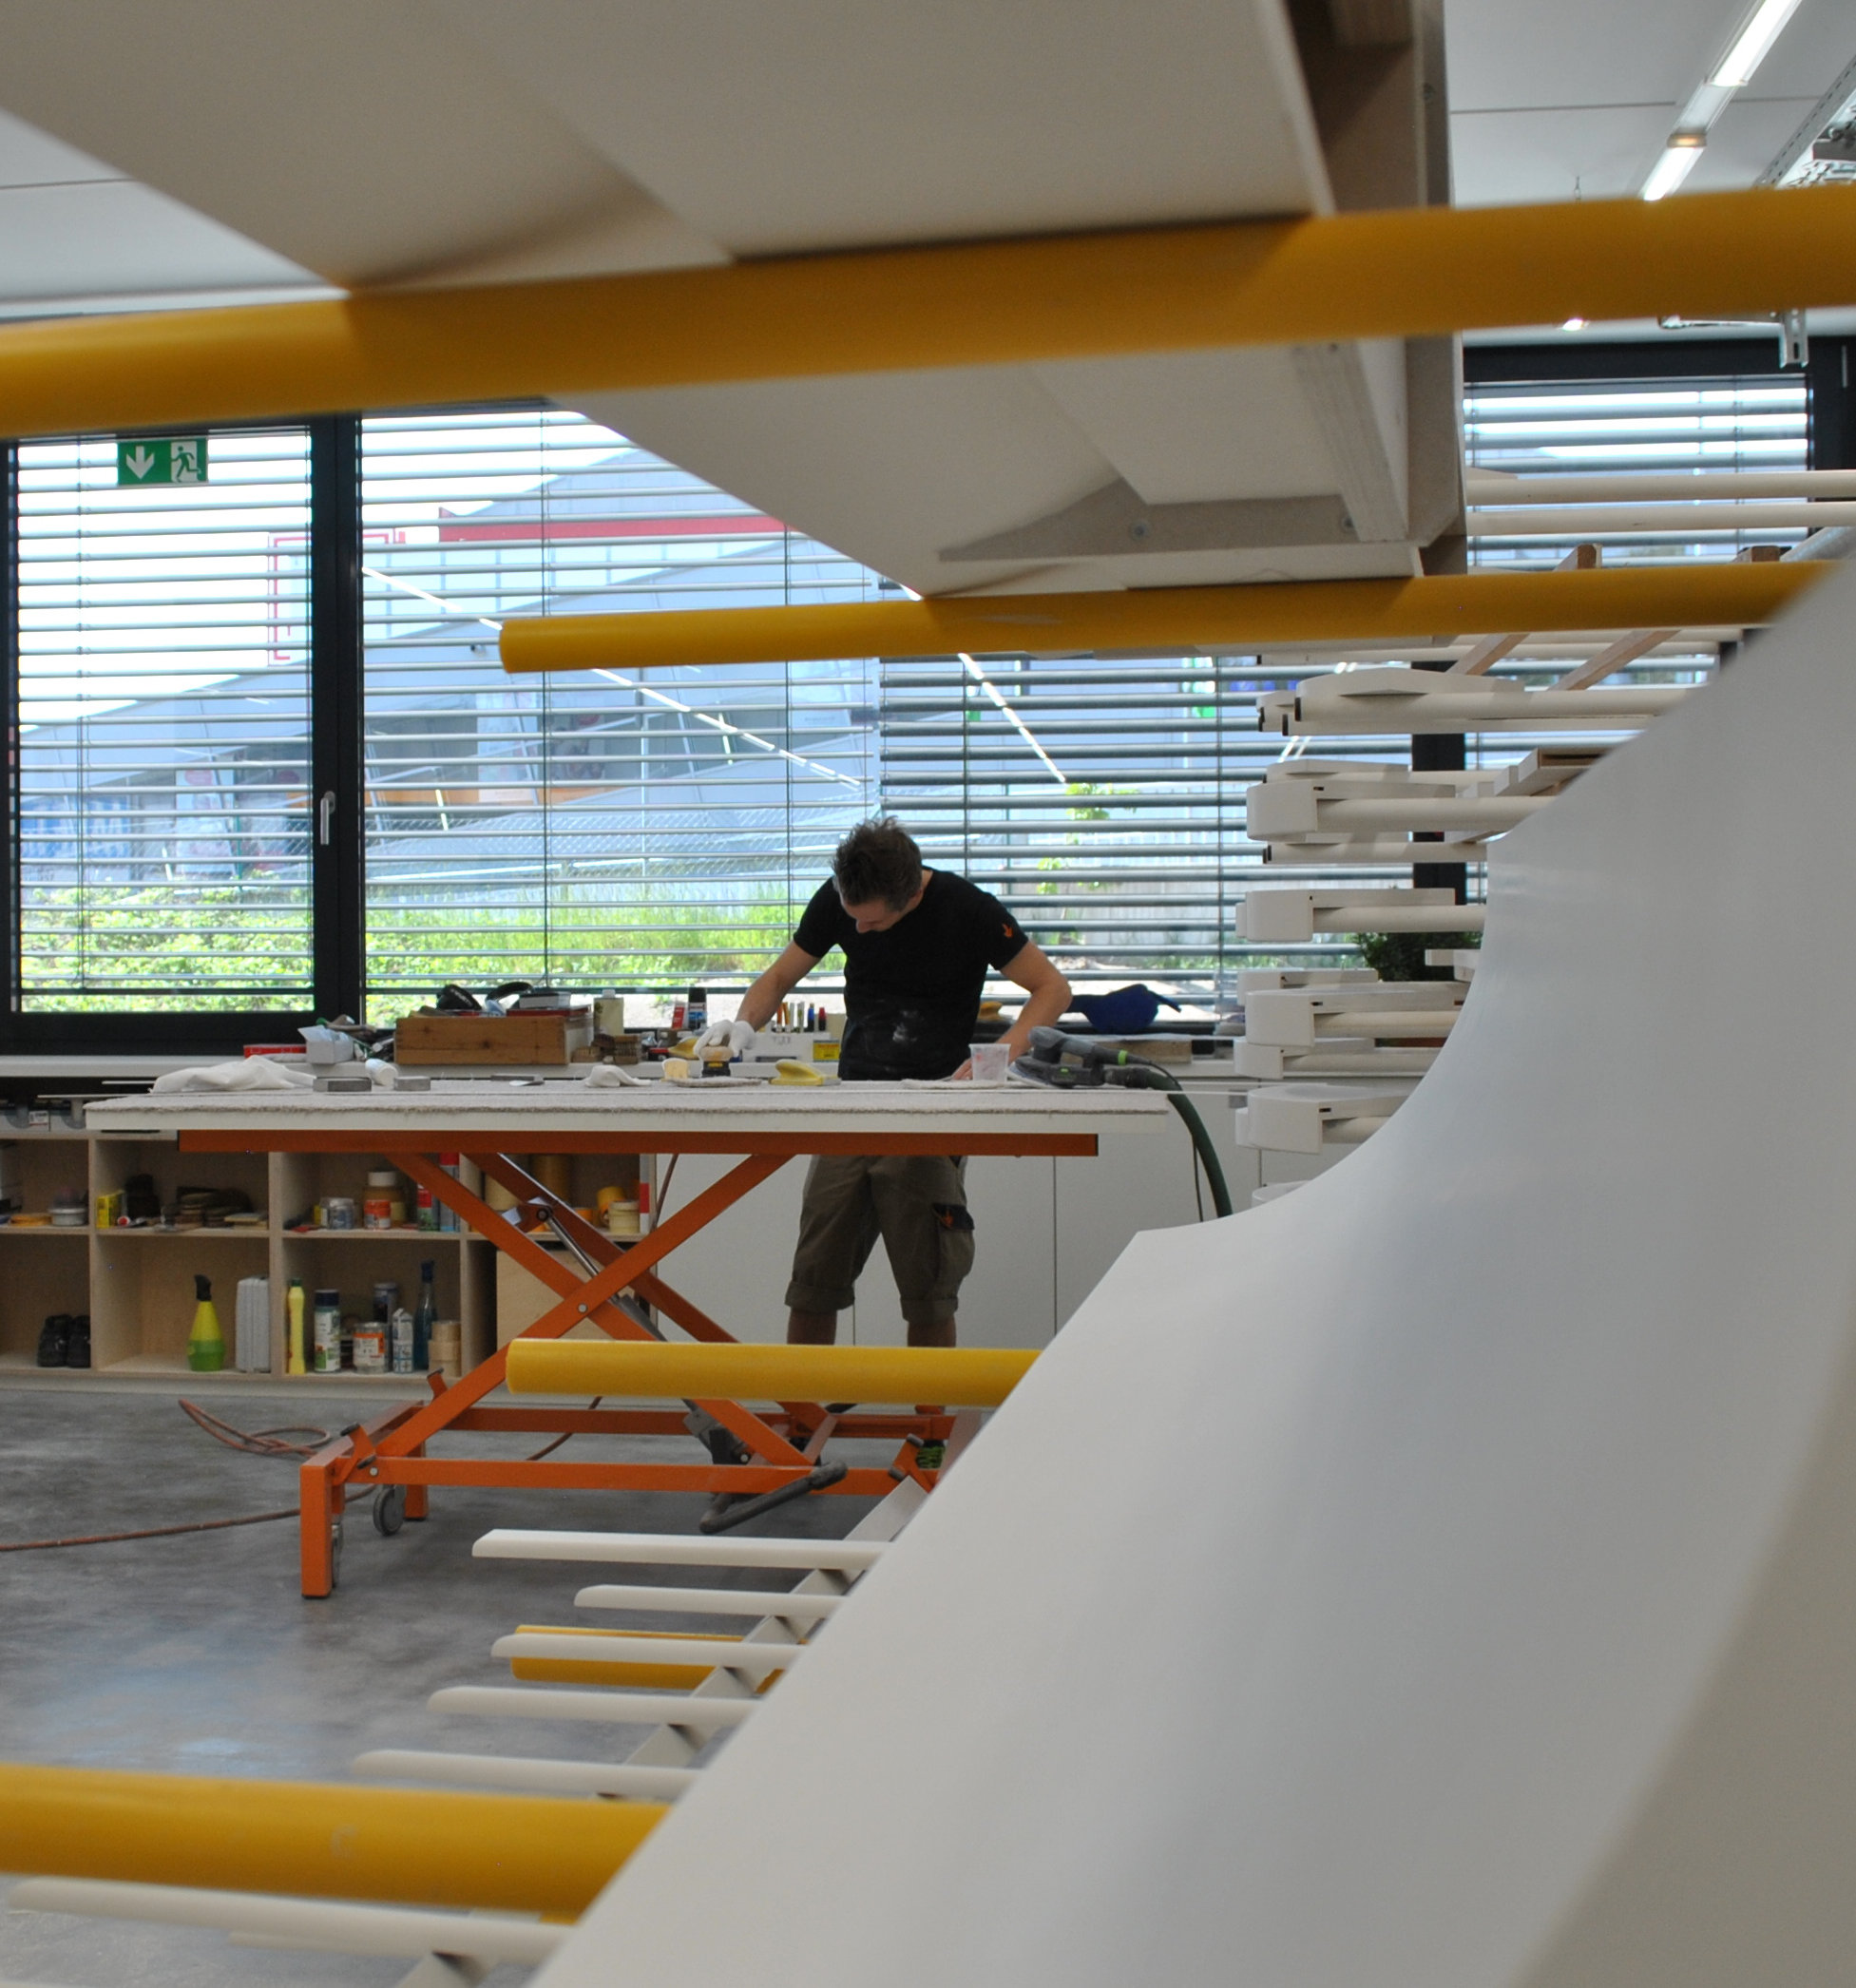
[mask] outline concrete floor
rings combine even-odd
[[[494,1524],[694,1532],[702,1501],[663,1497],[448,1490],[434,1494],[432,1519],[385,1539],[352,1510],[336,1595],[310,1603],[297,1593],[296,1527],[289,1521],[135,1542],[0,1556],[0,1760],[243,1776],[346,1780],[353,1756],[373,1746],[622,1759],[644,1730],[437,1716],[424,1710],[427,1694],[444,1684],[508,1682],[488,1645],[519,1623],[574,1623],[576,1588],[604,1574],[569,1565],[472,1560],[471,1542]],[[176,1406],[177,1392],[72,1380],[0,1390],[0,1543],[294,1508],[295,1475],[284,1462],[239,1454],[209,1440]],[[267,1953],[230,1946],[222,1935],[42,1914],[0,1913],[0,1979],[99,1988],[316,1988],[335,1983],[384,1988],[409,1972],[406,1961]],[[247,1431],[305,1418],[333,1429],[382,1405],[381,1395],[198,1387],[204,1405]],[[864,1501],[813,1498],[756,1523],[750,1531],[837,1537],[870,1509]],[[574,1458],[649,1453],[617,1439],[577,1438]],[[638,1568],[625,1580],[724,1584],[714,1577]],[[625,1626],[716,1628],[716,1622],[669,1614]],[[498,1439],[456,1437],[459,1452],[494,1453]],[[503,1454],[524,1454],[543,1438],[501,1443]],[[499,1988],[524,1978],[511,1967],[488,1978]]]

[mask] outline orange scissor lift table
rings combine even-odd
[[[183,1152],[377,1154],[390,1160],[556,1295],[557,1302],[519,1336],[528,1341],[557,1339],[587,1322],[618,1340],[650,1340],[673,1326],[696,1342],[733,1343],[733,1335],[678,1290],[661,1271],[666,1258],[793,1158],[824,1154],[1093,1157],[1104,1123],[1149,1131],[1171,1120],[1157,1095],[861,1084],[795,1092],[758,1086],[591,1088],[582,1083],[503,1086],[475,1080],[412,1093],[175,1093],[92,1107],[86,1123],[103,1136],[175,1137]],[[430,1400],[395,1405],[355,1424],[301,1466],[301,1592],[314,1598],[334,1591],[347,1491],[401,1489],[407,1518],[425,1518],[432,1485],[756,1495],[799,1490],[880,1499],[909,1474],[931,1486],[934,1473],[916,1464],[916,1443],[946,1439],[953,1418],[933,1406],[886,1414],[807,1401],[759,1407],[723,1399],[692,1401],[700,1429],[722,1432],[706,1461],[578,1462],[430,1455],[435,1436],[473,1432],[663,1436],[688,1453],[693,1417],[671,1407],[490,1404],[505,1378],[507,1346],[451,1384],[433,1374]],[[508,1156],[531,1151],[606,1155],[739,1155],[730,1171],[631,1244],[611,1239]],[[439,1154],[459,1153],[518,1198],[518,1221],[507,1219],[439,1165]],[[885,1468],[821,1465],[821,1451],[832,1437],[894,1440],[895,1461]],[[579,1266],[526,1232],[549,1226]],[[746,1461],[721,1462],[714,1450],[726,1445]]]

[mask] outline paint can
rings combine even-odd
[[[339,1371],[340,1365],[341,1315],[339,1291],[331,1290],[319,1290],[315,1293],[312,1370],[317,1372]]]

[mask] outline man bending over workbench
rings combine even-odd
[[[835,946],[844,952],[846,1022],[838,1066],[843,1081],[941,1079],[965,1073],[987,969],[1002,973],[1028,996],[1005,1040],[1014,1060],[1026,1051],[1032,1029],[1055,1023],[1071,1003],[1069,984],[999,900],[960,876],[925,868],[917,845],[895,819],[878,816],[856,827],[835,851],[832,878],[813,895],[788,947],[746,992],[737,1021],[713,1023],[696,1046],[743,1055],[793,989]],[[943,1156],[816,1156],[809,1166],[792,1279],[786,1293],[789,1343],[833,1344],[838,1311],[852,1303],[853,1287],[880,1233],[894,1274],[911,1347],[952,1347],[959,1289],[973,1261],[974,1237],[964,1189],[964,1160]]]

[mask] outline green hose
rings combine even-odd
[[[1222,1218],[1234,1213],[1219,1157],[1200,1115],[1176,1077],[1162,1065],[1123,1051],[1118,1060],[1118,1068],[1131,1076],[1138,1071],[1141,1079],[1138,1087],[1161,1089],[1187,1130],[1209,1186],[1216,1214]]]
[[[1204,1170],[1215,1211],[1220,1217],[1232,1215],[1234,1210],[1225,1176],[1207,1129],[1193,1101],[1177,1085],[1166,1092],[1169,1101],[1187,1128],[1199,1160]]]
[[[1093,1045],[1072,1046],[1057,1030],[1045,1028],[1032,1031],[1033,1053],[1018,1061],[1017,1071],[1032,1080],[1063,1088],[1104,1080],[1125,1087],[1161,1089],[1188,1131],[1195,1150],[1196,1164],[1202,1169],[1218,1216],[1227,1217],[1234,1213],[1221,1163],[1205,1124],[1177,1078],[1163,1065],[1122,1049]]]

